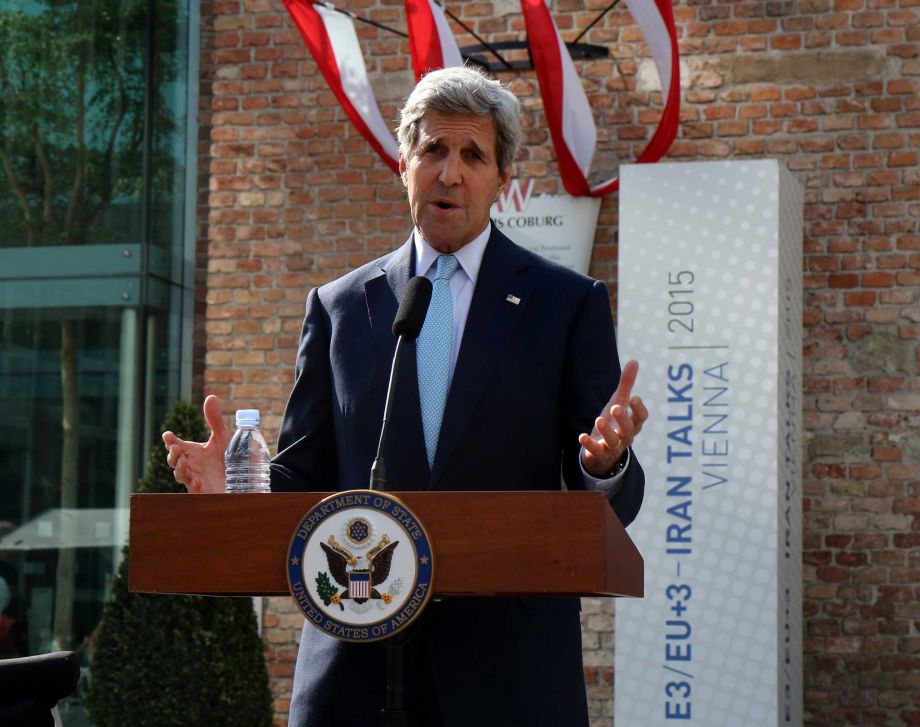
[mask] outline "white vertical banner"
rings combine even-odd
[[[619,347],[624,358],[636,358],[641,366],[637,387],[651,414],[635,448],[646,472],[646,501],[629,531],[645,560],[645,599],[618,601],[616,621],[615,718],[616,727],[650,727],[675,725],[767,727],[802,724],[801,595],[801,514],[802,188],[776,160],[626,166],[621,175],[619,249]]]

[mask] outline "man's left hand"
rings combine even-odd
[[[648,418],[648,412],[640,397],[631,395],[638,373],[639,363],[631,359],[623,368],[618,387],[596,420],[591,434],[581,433],[578,440],[582,448],[582,463],[585,471],[596,478],[603,479],[609,477],[614,470],[616,464],[624,455]]]

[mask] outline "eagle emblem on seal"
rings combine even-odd
[[[351,600],[360,605],[371,599],[381,599],[388,604],[393,597],[388,593],[380,593],[376,587],[381,585],[389,578],[394,551],[400,541],[392,541],[384,534],[379,543],[364,556],[356,556],[343,547],[330,535],[327,542],[319,542],[325,553],[329,569],[333,579],[343,590],[338,594],[325,573],[318,574],[317,579],[318,593],[326,605],[336,604],[343,608],[342,601]],[[362,559],[366,560],[368,567],[362,568],[357,567]]]

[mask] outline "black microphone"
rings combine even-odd
[[[414,340],[420,333],[430,302],[433,287],[431,281],[422,276],[415,276],[409,280],[395,317],[392,327],[393,336],[402,336],[407,340]]]
[[[417,338],[423,325],[432,294],[432,282],[423,276],[415,276],[409,280],[398,308],[392,327],[393,335],[398,337],[392,362],[379,441],[376,456],[370,472],[370,490],[386,490],[386,472],[382,453],[388,427],[392,393],[396,377],[401,346],[404,340],[413,340]]]

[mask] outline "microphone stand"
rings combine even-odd
[[[369,489],[376,491],[386,491],[387,478],[383,455],[383,448],[388,428],[392,394],[397,373],[401,347],[405,337],[401,334],[397,340],[393,358],[386,396],[382,427],[375,459],[371,468]]]
[[[386,668],[387,676],[385,705],[381,712],[381,727],[408,727],[408,713],[405,708],[405,646],[410,634],[399,634],[383,641],[386,654]],[[399,356],[404,338],[401,334],[397,339],[387,390],[383,420],[376,456],[371,469],[369,489],[373,491],[386,491],[387,479],[383,455],[383,448],[388,428],[392,394],[398,370]]]
[[[410,280],[400,302],[393,326],[394,335],[398,333],[386,395],[382,426],[375,459],[371,468],[369,488],[373,491],[387,491],[387,479],[383,456],[383,450],[389,422],[392,396],[397,374],[402,345],[407,336],[411,341],[418,337],[430,302],[432,285],[426,278],[418,276]],[[385,707],[381,710],[381,727],[408,727],[409,716],[405,706],[405,646],[413,637],[414,624],[407,627],[405,631],[382,641],[386,652],[387,676]]]
[[[387,677],[385,706],[381,711],[381,727],[409,727],[409,714],[405,707],[405,646],[412,637],[415,623],[406,628],[405,633],[401,633],[387,639],[383,643],[386,653],[386,661]]]

